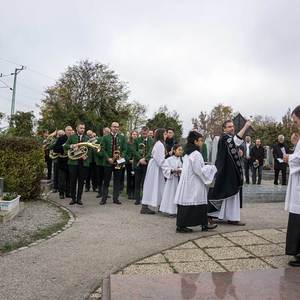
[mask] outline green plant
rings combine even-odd
[[[21,195],[21,200],[24,201],[33,200],[38,198],[40,194],[40,180],[42,179],[45,162],[44,161],[44,154],[40,145],[33,138],[0,136],[0,177],[4,177],[4,190],[7,192],[15,192],[19,195]]]
[[[10,193],[7,193],[4,195],[2,200],[6,201],[10,201],[18,197],[18,194],[14,192]]]

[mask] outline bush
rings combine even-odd
[[[4,191],[9,192],[15,192],[20,195],[22,201],[34,200],[38,198],[41,190],[40,181],[43,177],[44,164],[44,154],[40,145],[33,138],[17,137],[0,137],[0,177],[4,177]]]

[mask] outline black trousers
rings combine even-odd
[[[85,181],[88,167],[83,166],[83,161],[78,161],[78,165],[69,165],[70,186],[71,192],[71,197],[74,202],[81,200],[83,190],[84,182]]]
[[[58,186],[58,190],[60,194],[69,195],[71,195],[70,190],[70,181],[69,170],[67,169],[59,169],[58,172],[58,179],[59,177]]]
[[[58,161],[56,160],[54,161],[53,162],[53,188],[54,190],[58,190],[58,187],[59,183],[58,185],[59,180],[58,175],[59,177],[58,172]]]
[[[286,243],[286,255],[299,255],[300,253],[300,214],[289,213],[289,217],[287,230]]]
[[[103,188],[102,201],[105,202],[107,201],[109,185],[111,180],[112,175],[113,173],[113,201],[118,201],[118,198],[121,191],[122,184],[121,182],[122,178],[122,174],[123,170],[121,169],[116,169],[112,166],[105,166],[104,169],[104,181]]]
[[[275,169],[275,175],[274,184],[278,184],[279,174],[281,170],[282,173],[282,185],[286,185],[287,179],[287,169],[285,168],[281,169]]]
[[[104,166],[97,166],[97,182],[98,190],[98,194],[102,196],[103,194],[103,190],[104,174]]]
[[[257,183],[260,184],[262,179],[262,174],[263,166],[260,166],[256,168],[253,167],[252,170],[252,183],[255,184]]]
[[[120,192],[122,192],[124,190],[125,176],[126,167],[124,168],[122,168],[121,178],[120,181],[121,181],[120,188]]]
[[[244,159],[244,167],[245,175],[246,183],[249,184],[250,178],[249,180],[249,175],[251,168],[252,162],[251,164],[251,159]]]
[[[141,191],[143,188],[145,178],[147,170],[147,165],[140,165],[134,170],[135,172],[135,188],[134,199],[137,201],[141,201]]]
[[[132,164],[126,164],[127,184],[127,192],[128,198],[134,198],[135,186],[135,174],[133,169]]]
[[[52,159],[48,158],[50,157],[45,157],[45,161],[47,166],[47,179],[50,180],[51,180],[52,174]]]
[[[88,190],[90,190],[91,184],[92,182],[92,187],[94,191],[97,189],[98,182],[97,179],[97,167],[95,163],[96,162],[92,162],[88,168],[86,180],[85,184],[85,188]]]

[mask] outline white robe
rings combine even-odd
[[[162,142],[157,141],[153,147],[151,154],[151,158],[149,162],[143,188],[142,204],[147,205],[154,207],[160,206],[164,189],[165,183],[164,174],[163,176],[163,171],[166,167],[165,152],[165,148]]]
[[[189,155],[185,155],[183,161],[183,167],[179,183],[177,189],[175,197],[175,204],[186,206],[191,206],[196,205],[207,204],[207,199],[209,184],[211,184],[217,171],[216,167],[213,165],[205,165],[202,155],[199,151],[194,151]]]
[[[238,193],[232,196],[225,199],[221,199],[223,200],[222,205],[220,211],[212,212],[214,213],[209,213],[208,216],[216,217],[221,220],[240,221],[240,192],[238,192]],[[235,135],[234,137],[234,141],[236,146],[241,146],[243,142],[243,140],[239,138]]]
[[[289,211],[290,213],[299,214],[300,214],[300,140],[299,140],[296,146],[294,153],[289,156],[289,166],[290,170],[289,179],[285,201],[285,210]]]
[[[166,160],[167,167],[164,169],[163,173],[165,178],[167,179],[165,185],[161,204],[159,210],[162,212],[170,214],[176,214],[177,212],[177,206],[174,202],[174,200],[177,188],[179,181],[180,178],[171,173],[172,170],[176,170],[177,169],[182,168],[182,164],[181,157],[172,156],[167,159]]]

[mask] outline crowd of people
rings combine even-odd
[[[51,178],[51,170],[54,169],[53,192],[59,192],[60,199],[71,198],[70,205],[82,205],[83,188],[87,192],[91,189],[97,193],[96,198],[100,198],[99,205],[105,205],[109,197],[109,189],[112,178],[112,202],[121,205],[119,197],[125,188],[124,182],[126,177],[126,191],[128,199],[134,200],[134,204],[141,205],[140,213],[152,215],[159,211],[165,215],[178,218],[176,232],[187,233],[194,231],[189,227],[200,226],[205,231],[218,227],[214,219],[223,220],[232,225],[244,226],[240,219],[240,209],[242,205],[242,188],[244,181],[249,185],[251,169],[253,184],[261,184],[265,153],[260,138],[252,144],[250,135],[242,139],[251,125],[251,121],[247,121],[244,127],[236,134],[232,119],[223,123],[223,134],[220,136],[215,166],[207,162],[207,152],[202,134],[195,129],[189,132],[185,146],[177,143],[172,129],[159,128],[153,131],[143,126],[140,132],[132,131],[128,139],[120,132],[120,125],[114,121],[109,128],[104,128],[101,137],[89,129],[85,135],[85,124],[78,123],[75,132],[69,126],[50,135],[45,131],[44,149],[48,170],[48,178]],[[288,191],[286,197],[286,208],[289,212],[286,253],[295,256],[295,260],[290,262],[291,265],[300,266],[300,173],[299,131],[296,130],[291,137],[291,142],[295,147],[293,152],[288,148],[282,135],[278,136],[278,141],[273,149],[275,177],[274,184],[278,184],[279,173],[282,172],[282,185],[287,185],[287,166],[290,168]],[[296,124],[300,127],[300,105],[293,112],[292,116]],[[50,162],[54,155],[53,168]]]

